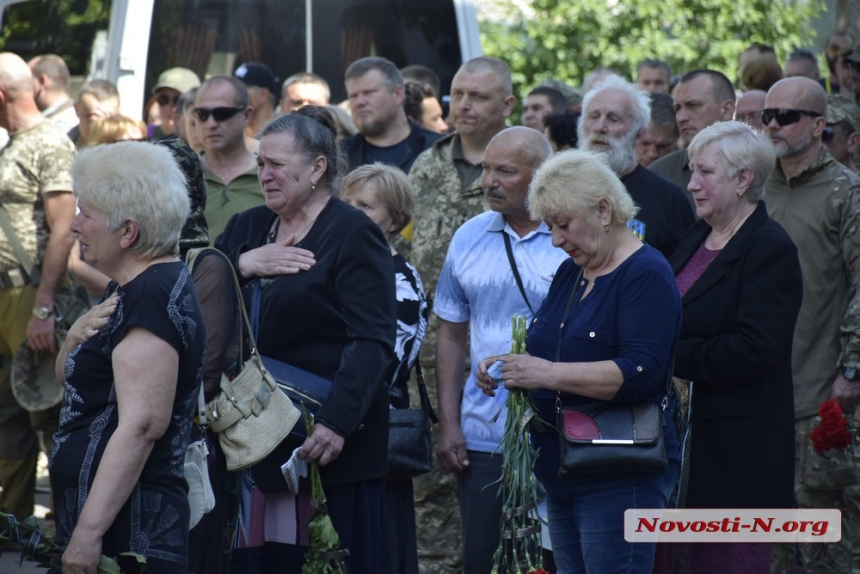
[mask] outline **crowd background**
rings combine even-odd
[[[72,95],[65,61],[50,53],[31,59],[32,106],[68,136],[63,153],[71,161],[70,143],[80,150],[116,141],[180,138],[195,152],[206,183],[205,217],[209,242],[229,253],[242,279],[307,273],[319,262],[304,240],[340,218],[318,220],[326,203],[313,198],[337,196],[336,176],[363,165],[381,162],[408,173],[408,195],[415,212],[400,216],[390,204],[351,198],[350,203],[368,214],[383,232],[369,231],[377,251],[400,255],[413,291],[434,309],[437,286],[454,234],[487,210],[503,214],[502,225],[512,224],[514,191],[523,202],[530,175],[510,184],[488,181],[485,154],[494,138],[513,123],[545,134],[554,151],[578,147],[602,156],[641,210],[630,215],[635,233],[669,259],[680,243],[693,250],[687,230],[697,216],[712,224],[700,198],[711,190],[696,181],[687,148],[708,125],[737,120],[768,136],[778,153],[773,194],[786,185],[827,185],[812,177],[820,172],[840,181],[834,190],[836,210],[817,217],[841,230],[836,242],[846,258],[842,274],[824,266],[837,288],[838,310],[825,317],[807,317],[801,339],[794,339],[794,362],[825,352],[818,364],[834,371],[827,382],[797,388],[810,375],[794,365],[796,446],[800,454],[815,406],[832,393],[852,413],[858,398],[852,386],[860,358],[856,339],[856,239],[851,222],[858,200],[857,167],[860,163],[860,39],[839,29],[829,36],[823,54],[786,47],[783,41],[746,43],[709,69],[678,68],[656,48],[632,67],[607,51],[586,77],[583,66],[524,74],[515,52],[508,59],[478,58],[462,65],[446,95],[434,71],[421,65],[399,68],[384,58],[361,58],[347,68],[343,82],[348,100],[330,103],[331,88],[321,76],[292,69],[284,82],[268,65],[245,61],[229,76],[201,78],[188,68],[175,67],[160,72],[139,122],[118,114],[121,95],[108,81],[92,79]],[[491,453],[493,445],[474,438],[462,422],[481,410],[468,387],[468,348],[483,347],[482,335],[451,327],[485,318],[449,308],[422,328],[404,369],[421,360],[433,402],[439,401],[443,424],[436,443],[442,463],[414,482],[415,534],[404,537],[416,550],[398,572],[452,572],[461,569],[470,525],[464,510],[462,483],[458,503],[455,483],[466,474],[474,452]],[[263,176],[265,166],[283,167],[281,158],[261,145],[260,133],[272,149],[277,124],[301,108],[324,124],[326,136],[292,131],[282,147],[290,161],[307,160],[314,170],[308,175],[294,164],[297,194],[315,208],[306,212],[300,203],[278,206],[273,194],[289,191],[290,180]],[[59,230],[48,208],[46,221],[35,231],[34,254],[43,261],[62,261],[95,300],[101,298],[109,282],[65,236],[63,250],[46,238]],[[27,454],[0,452],[0,460],[26,460],[25,469],[8,474],[0,463],[0,510],[26,514],[29,494],[12,494],[16,481],[29,482],[38,441],[53,433],[40,424],[20,423],[20,412],[0,421],[0,431],[14,418],[30,440]],[[848,565],[859,568],[860,550],[851,536],[835,551],[804,549],[803,557],[775,561],[774,571],[803,563],[812,572]],[[333,434],[347,435],[381,412],[379,390],[371,390],[359,411],[331,407]],[[797,245],[805,273],[804,247],[824,239],[800,232],[799,216],[783,205],[772,215]],[[853,499],[839,488],[804,494],[803,503],[845,506]],[[273,256],[272,242],[302,249],[285,252],[282,271],[259,253],[240,261],[251,245]],[[75,183],[55,176],[49,184],[33,187],[34,196],[62,197]],[[15,138],[21,131],[14,96],[5,106],[0,123]],[[0,92],[17,95],[23,88],[17,76],[0,66]],[[379,336],[379,358],[396,352],[393,313],[388,312],[391,332]],[[804,346],[812,327],[827,333],[828,350]],[[11,187],[1,171],[12,147],[0,155],[0,203],[7,203]],[[243,242],[221,233],[253,219]],[[35,292],[34,314],[52,306],[44,293]],[[826,300],[807,272],[803,289]],[[788,404],[787,378],[780,377],[780,404]],[[375,485],[362,495],[379,503],[383,492]],[[236,522],[222,516],[224,533],[236,533]],[[384,473],[381,466],[362,479],[380,482]],[[547,289],[536,288],[533,316]],[[40,345],[35,328],[26,326],[33,347]],[[492,516],[482,515],[471,528],[493,523]],[[699,355],[686,366],[707,364],[708,357]],[[860,518],[845,513],[848,532]],[[339,455],[341,445],[328,452],[327,463]],[[350,421],[351,430],[338,426],[338,416]],[[404,404],[402,388],[390,403]],[[454,358],[440,376],[440,361]],[[381,374],[391,367],[370,361]],[[6,319],[1,328],[22,331]],[[469,284],[463,299],[473,303]],[[313,164],[322,155],[326,166]],[[788,454],[779,461],[789,468]]]

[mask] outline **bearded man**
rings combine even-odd
[[[615,75],[606,78],[587,93],[583,101],[582,112],[578,128],[579,148],[602,154],[610,167],[620,179],[635,202],[640,208],[637,218],[628,223],[637,236],[668,257],[673,253],[683,232],[696,220],[685,193],[680,187],[650,171],[637,162],[635,148],[636,140],[646,129],[650,120],[650,98],[647,92]]]

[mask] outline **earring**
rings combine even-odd
[[[737,196],[740,198],[742,198],[744,194],[743,192],[737,192]]]
[[[603,227],[605,232],[608,233],[609,233],[610,229],[610,225],[609,224],[605,224]]]
[[[313,182],[312,180],[311,185],[311,189],[314,190],[315,190],[316,182]]]

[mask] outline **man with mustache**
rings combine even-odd
[[[667,257],[673,253],[684,230],[694,222],[695,218],[685,193],[680,187],[648,170],[637,162],[635,148],[636,140],[646,129],[650,120],[650,98],[648,93],[637,88],[616,75],[608,77],[587,93],[583,101],[583,109],[578,128],[578,139],[580,149],[603,154],[609,166],[618,176],[640,209],[637,218],[628,223],[637,236],[657,249]]]
[[[860,250],[857,230],[860,225],[860,178],[834,159],[823,144],[821,138],[826,126],[827,103],[825,90],[816,82],[804,76],[780,80],[768,91],[762,113],[764,132],[772,141],[777,157],[777,165],[765,185],[765,199],[770,216],[782,226],[796,244],[803,274],[803,300],[795,330],[792,354],[796,440],[795,494],[799,508],[838,508],[842,513],[842,522],[853,531],[860,522],[860,493],[855,485],[835,485],[836,473],[816,468],[810,435],[819,406],[830,397],[836,399],[848,415],[860,415]],[[810,573],[857,571],[860,566],[860,551],[855,536],[851,535],[834,544],[800,544],[804,565]],[[774,547],[773,572],[794,572],[793,545],[783,544]],[[854,468],[851,477],[856,471],[855,455],[846,458]],[[774,278],[773,288],[778,288],[779,278]]]
[[[433,309],[439,320],[436,366],[440,428],[437,457],[442,468],[456,475],[463,530],[464,573],[490,573],[494,553],[499,544],[499,526],[503,506],[496,483],[502,474],[500,445],[505,425],[507,391],[500,389],[494,397],[485,396],[476,383],[478,363],[486,357],[510,351],[512,315],[525,316],[529,324],[545,296],[557,268],[567,256],[564,251],[553,247],[550,231],[544,222],[532,220],[526,206],[528,189],[533,174],[552,153],[550,143],[539,131],[522,126],[505,129],[490,141],[484,155],[481,181],[485,198],[490,210],[471,218],[456,231],[449,247],[439,280]],[[471,369],[467,378],[462,370],[471,348]],[[521,279],[519,286],[512,269],[515,265]]]

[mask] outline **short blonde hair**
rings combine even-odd
[[[382,201],[385,205],[392,219],[399,226],[392,233],[397,233],[408,225],[412,220],[414,209],[414,193],[409,179],[400,169],[377,162],[358,167],[347,175],[341,183],[341,197],[347,200],[351,194],[363,186],[371,182],[376,184]]]
[[[77,199],[86,201],[104,215],[107,226],[112,230],[118,229],[127,221],[135,221],[139,227],[139,237],[131,249],[148,259],[178,254],[180,234],[191,209],[186,179],[169,150],[164,146],[143,142],[123,141],[85,149],[78,154],[71,167],[74,194]]]
[[[86,143],[93,146],[102,144],[128,140],[128,139],[138,139],[127,137],[133,128],[139,130],[141,135],[145,138],[147,134],[147,127],[142,121],[133,119],[122,115],[116,115],[95,120],[92,125],[90,132],[90,137]]]
[[[535,173],[529,188],[528,200],[531,217],[537,220],[545,219],[554,214],[590,213],[591,209],[597,206],[600,200],[605,198],[610,203],[612,214],[611,222],[624,224],[635,217],[638,209],[623,184],[608,166],[602,154],[573,149],[560,152],[545,162]]]

